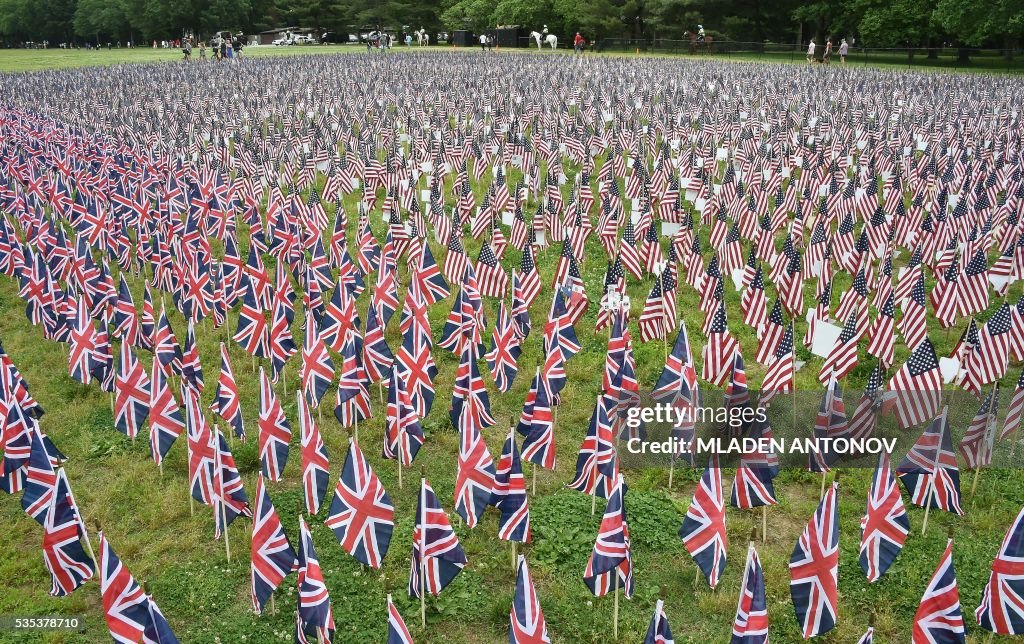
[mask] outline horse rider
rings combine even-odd
[[[703,25],[698,24],[697,40],[702,43],[705,41],[705,31]]]

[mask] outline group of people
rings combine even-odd
[[[237,37],[229,38],[218,35],[213,38],[210,43],[211,54],[210,58],[216,61],[241,59],[244,47],[244,43],[240,33]],[[187,37],[181,41],[183,60],[189,62],[192,58],[193,46],[191,38]],[[206,41],[199,41],[198,46],[200,60],[207,60],[207,45]]]
[[[826,41],[825,48],[820,61],[822,64],[830,64],[833,51],[833,43],[830,37]],[[841,64],[845,64],[845,59],[849,51],[849,45],[846,39],[842,37],[839,47],[838,52]],[[806,56],[808,63],[820,62],[815,59],[816,44],[814,38],[812,38],[809,43]]]

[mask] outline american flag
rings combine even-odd
[[[760,560],[753,543],[749,543],[748,550],[730,644],[768,644],[768,609],[766,600],[763,570]]]
[[[978,384],[988,384],[1000,379],[1005,375],[1008,365],[1010,350],[1011,326],[1012,322],[1010,305],[1004,302],[979,332],[978,348],[969,357],[970,364],[964,367],[976,375]]]
[[[289,423],[268,379],[261,365],[260,370],[260,400],[258,425],[259,429],[259,449],[262,473],[270,480],[276,482],[282,480],[284,470],[288,457],[288,449],[292,433]]]
[[[948,410],[944,409],[925,430],[914,445],[897,467],[897,475],[905,485],[913,503],[921,507],[930,507],[962,515],[959,471],[957,467],[956,455],[953,451],[947,414]]]
[[[982,402],[959,444],[959,452],[964,458],[967,467],[974,469],[991,464],[993,446],[995,438],[996,420],[998,413],[998,401],[999,393],[998,388],[994,387]]]
[[[975,612],[975,618],[980,628],[1000,635],[1014,635],[1024,633],[1024,509],[1022,509],[1006,533],[999,550],[992,564],[989,579],[983,591],[981,603]]]
[[[793,343],[794,324],[790,322],[783,335],[781,340],[776,347],[773,356],[768,364],[765,376],[762,382],[762,388],[761,402],[766,404],[779,394],[794,391],[795,361],[795,353]]]
[[[870,340],[867,348],[868,353],[878,358],[881,362],[888,366],[893,365],[895,344],[894,329],[894,320],[895,314],[894,297],[891,291],[880,307],[877,316],[868,332]]]
[[[849,315],[841,332],[835,344],[824,361],[818,377],[820,384],[827,384],[831,379],[840,380],[853,370],[857,363],[857,352],[860,336],[857,329],[858,325],[858,313],[854,310]]]
[[[959,281],[959,291],[960,307],[959,314],[970,315],[987,309],[989,305],[989,283],[987,275],[988,269],[985,249],[979,248],[963,267],[962,277]]]
[[[854,438],[867,438],[873,434],[877,421],[877,410],[881,407],[880,390],[884,381],[884,373],[881,362],[878,362],[870,374],[864,391],[849,421],[849,437]]]
[[[525,556],[519,554],[517,566],[517,577],[515,589],[510,615],[510,625],[509,638],[510,644],[543,644],[551,641],[547,631],[547,627],[534,586],[529,574]]]
[[[838,597],[837,588],[839,551],[838,547],[839,527],[837,507],[838,484],[833,482],[825,494],[813,516],[806,526],[793,550],[789,565],[791,579],[790,590],[796,617],[804,639],[824,634],[836,627]]]
[[[44,563],[51,576],[51,586],[50,595],[55,596],[66,596],[82,585],[95,574],[95,564],[87,554],[82,541],[88,541],[87,531],[76,506],[63,467],[57,470],[53,494],[43,522],[44,533],[42,549]]]
[[[953,565],[952,552],[953,541],[950,537],[938,566],[925,591],[914,618],[912,637],[912,644],[921,644],[966,642],[965,627],[960,604],[958,587]]]
[[[518,294],[513,288],[513,298],[517,297],[524,303],[527,308],[532,305],[537,296],[540,294],[542,287],[539,274],[535,265],[533,255],[533,244],[531,240],[523,249],[520,267],[518,274]]]
[[[726,563],[727,549],[727,536],[725,522],[725,512],[724,493],[720,468],[717,455],[713,455],[703,473],[695,491],[679,532],[680,538],[709,583],[713,590],[720,580]]]
[[[254,611],[258,614],[262,613],[269,599],[285,577],[298,567],[298,558],[284,531],[279,517],[267,492],[262,473],[257,478],[251,542],[251,598]]]
[[[900,491],[890,465],[889,455],[883,452],[879,456],[868,495],[866,514],[861,519],[860,566],[865,573],[869,582],[875,582],[889,569],[902,549],[910,528],[909,520]]]
[[[481,247],[476,265],[476,272],[480,293],[485,296],[499,298],[503,298],[508,290],[508,276],[500,265],[496,256],[489,243],[485,241]]]
[[[768,364],[773,356],[777,354],[777,348],[787,330],[787,326],[783,316],[781,299],[776,299],[771,311],[765,321],[763,326],[759,328],[758,334],[760,338],[758,350],[755,359],[758,363]]]
[[[1000,434],[1000,440],[1004,439],[1015,433],[1021,426],[1024,415],[1024,370],[1022,370],[1010,401],[1002,430]]]
[[[734,353],[738,344],[728,331],[724,302],[720,302],[714,315],[707,343],[703,350],[703,379],[717,386],[722,386],[728,376]]]
[[[375,569],[380,568],[382,561],[388,550],[394,527],[394,507],[390,498],[355,440],[349,440],[349,447],[328,513],[325,523],[334,533],[343,549],[362,563]]]
[[[413,544],[408,591],[410,597],[419,598],[424,593],[436,596],[461,572],[467,562],[466,555],[445,513],[428,481],[424,478],[421,482],[415,525],[413,533]]]
[[[296,623],[296,641],[302,644],[313,644],[317,642],[331,642],[334,636],[335,624],[329,594],[317,556],[310,531],[304,516],[300,515],[299,522],[300,537],[298,554],[297,583],[298,593]]]
[[[888,383],[888,390],[895,393],[895,412],[900,426],[906,429],[927,421],[937,415],[942,402],[942,379],[935,351],[930,339],[926,337],[912,352],[909,358]]]
[[[634,589],[630,538],[623,499],[625,485],[620,473],[608,500],[595,544],[584,573],[584,581],[594,596],[601,597],[622,587],[626,598],[632,598]]]

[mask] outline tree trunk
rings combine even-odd
[[[959,64],[968,65],[970,64],[970,52],[966,47],[960,46],[958,49],[958,54],[957,61]]]

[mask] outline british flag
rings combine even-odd
[[[282,284],[273,297],[272,319],[268,334],[268,339],[272,370],[272,382],[276,384],[283,373],[288,360],[298,352],[291,329],[294,315],[294,307],[289,297],[294,295],[286,277]],[[286,291],[283,284],[289,284]],[[240,315],[245,309],[244,304]]]
[[[311,312],[307,312],[305,328],[305,339],[302,352],[301,380],[306,402],[313,408],[317,408],[323,396],[326,392],[334,377],[334,366],[326,347],[320,337]]]
[[[251,543],[251,596],[253,608],[258,615],[262,613],[268,600],[287,575],[298,568],[297,556],[284,531],[279,517],[266,490],[263,475],[259,472],[255,495],[255,507]]]
[[[872,370],[860,399],[849,420],[848,435],[852,438],[868,438],[873,434],[877,421],[877,410],[881,407],[880,389],[884,381],[884,374],[882,362],[878,361]]]
[[[875,582],[889,569],[902,549],[910,528],[909,520],[900,491],[892,472],[888,453],[881,453],[874,472],[868,496],[866,512],[861,521],[860,565],[870,582]]]
[[[545,619],[526,563],[525,556],[519,555],[517,567],[517,580],[510,615],[510,623],[509,640],[510,644],[545,644],[551,641],[548,633]]]
[[[430,324],[426,307],[416,288],[409,288],[402,313],[401,328],[403,340],[392,368],[392,379],[397,371],[403,382],[403,388],[407,391],[416,414],[420,417],[426,416],[430,411],[435,395],[434,381],[438,372],[431,350]]]
[[[525,436],[522,448],[522,459],[546,469],[555,469],[556,455],[551,395],[548,385],[539,373],[535,377],[521,416],[519,430]]]
[[[95,574],[95,564],[86,553],[82,540],[88,540],[86,529],[75,504],[63,468],[57,471],[56,485],[43,523],[44,533],[42,548],[44,562],[51,575],[51,586],[50,595],[55,596],[66,596],[82,585]]]
[[[749,543],[747,556],[730,644],[768,644],[768,610],[766,601],[763,569],[754,545]]]
[[[913,503],[921,507],[930,507],[962,515],[959,471],[957,465],[956,455],[953,451],[948,419],[947,409],[943,409],[942,413],[927,427],[895,470],[897,475],[906,487]]]
[[[632,598],[634,590],[630,537],[623,498],[625,485],[620,473],[608,500],[595,544],[584,573],[584,582],[595,596],[601,597],[622,587],[626,598]]]
[[[276,482],[282,480],[283,472],[287,462],[289,443],[291,439],[291,428],[269,380],[261,365],[260,376],[259,438],[259,451],[261,462],[261,472],[271,481]]]
[[[419,415],[417,414],[406,386],[406,378],[399,374],[399,368],[392,368],[388,390],[388,397],[382,457],[389,459],[398,459],[400,467],[407,467],[411,465],[424,441],[424,437]]]
[[[386,644],[413,644],[413,639],[400,613],[392,600],[391,593],[387,595],[388,618],[388,634]]]
[[[514,427],[510,426],[494,476],[493,494],[490,503],[496,507],[500,513],[498,532],[499,539],[517,542],[529,542],[531,538],[529,511],[525,481],[522,471],[519,452],[516,443]]]
[[[247,353],[256,358],[267,358],[269,353],[269,331],[264,309],[259,302],[251,283],[246,285],[239,314],[237,329],[233,338]],[[157,337],[160,337],[160,329],[158,325]],[[165,319],[161,314],[161,322]]]
[[[149,620],[144,631],[143,644],[179,644],[179,641],[174,634],[168,622],[159,608],[152,595],[147,594]]]
[[[467,563],[466,555],[445,513],[428,481],[422,478],[413,537],[413,543],[408,591],[410,597],[419,598],[425,593],[436,596],[460,573]]]
[[[151,396],[151,383],[130,345],[127,341],[121,341],[119,365],[115,381],[115,427],[133,441],[137,436],[148,415]]]
[[[703,573],[711,588],[715,588],[720,580],[726,563],[727,553],[727,536],[725,522],[725,512],[724,493],[720,468],[717,455],[713,455],[702,475],[678,534],[687,550]]]
[[[215,425],[211,433],[211,449],[214,453],[214,469],[213,486],[215,525],[215,538],[219,539],[221,535],[238,516],[252,517],[252,513],[241,478],[224,436]]]
[[[964,622],[960,604],[958,587],[953,564],[952,553],[953,541],[950,537],[938,566],[925,591],[914,618],[912,637],[912,644],[964,644],[966,640]]]
[[[769,446],[765,451],[757,450],[744,453],[738,466],[732,488],[730,501],[733,506],[742,509],[748,509],[764,506],[772,506],[778,504],[773,481],[779,471],[778,457]],[[765,441],[770,446],[773,436],[772,430],[766,419],[754,421],[747,436],[761,444]],[[759,405],[764,405],[763,398]]]
[[[394,526],[394,508],[389,496],[369,464],[355,440],[351,440],[349,449],[325,523],[334,533],[343,549],[362,563],[378,569],[388,550]]]
[[[370,418],[372,414],[368,387],[370,382],[362,362],[361,339],[356,333],[342,347],[340,352],[342,361],[339,371],[339,382],[336,399],[335,416],[344,427],[348,427]]]
[[[329,480],[329,465],[328,454],[319,430],[312,416],[311,410],[301,392],[297,392],[297,404],[299,412],[299,421],[301,448],[302,479],[304,498],[307,512],[312,515],[318,513],[326,493]]]
[[[975,619],[980,627],[993,633],[1004,635],[1014,635],[1024,633],[1024,509],[1022,509],[1006,533],[999,550],[992,564],[989,579],[983,591],[980,605],[975,612]]]
[[[370,306],[367,310],[367,317],[362,347],[363,353],[363,366],[366,371],[367,377],[372,383],[389,377],[394,361],[394,357],[385,339],[385,330],[374,307]]]
[[[606,498],[614,479],[609,479],[614,472],[615,448],[614,444],[611,415],[615,405],[614,399],[603,392],[598,396],[586,435],[580,448],[576,463],[575,478],[566,486],[589,495],[594,495]]]
[[[505,392],[510,390],[517,373],[517,362],[522,350],[520,338],[516,335],[513,323],[504,300],[500,303],[497,319],[492,333],[491,350],[484,355],[498,391]]]
[[[107,627],[115,642],[122,644],[135,644],[143,639],[144,633],[150,622],[149,609],[147,596],[111,548],[102,530],[99,534],[99,539],[102,600]]]
[[[437,265],[429,245],[423,242],[421,252],[419,256],[419,263],[415,266],[414,279],[418,284],[424,299],[429,306],[448,298],[450,294],[449,286]]]
[[[228,356],[227,347],[222,341],[220,345],[221,365],[215,399],[210,409],[223,419],[232,429],[237,437],[244,441],[245,437],[245,432],[239,399],[238,390]]]
[[[77,310],[70,340],[69,361],[69,375],[76,380],[85,385],[91,384],[91,374],[96,346],[96,331],[93,319],[89,313],[84,297],[78,299]]]
[[[674,640],[664,607],[664,600],[658,599],[655,609],[648,627],[643,644],[673,644]]]
[[[325,584],[322,570],[317,557],[309,528],[304,517],[299,515],[300,543],[297,557],[298,563],[297,591],[298,589],[296,641],[301,644],[330,643],[334,637],[335,627],[329,594]]]
[[[35,420],[27,420],[31,428],[31,451],[24,473],[24,491],[21,501],[22,509],[40,524],[45,526],[46,514],[53,501],[57,479],[54,463],[47,449],[42,435]]]
[[[331,298],[324,308],[324,313],[320,321],[319,336],[327,348],[340,353],[344,344],[354,333],[358,333],[358,328],[361,323],[358,312],[355,307],[355,298],[350,292],[348,287],[339,279],[336,283]]]
[[[472,404],[463,404],[457,425],[460,435],[460,444],[454,494],[456,511],[466,523],[467,528],[474,528],[492,498],[495,482],[494,462],[480,433],[480,425]]]
[[[839,553],[838,548],[839,526],[837,508],[838,483],[832,483],[794,548],[789,565],[791,579],[790,590],[796,617],[804,640],[831,631],[836,626],[838,595],[837,590]]]

